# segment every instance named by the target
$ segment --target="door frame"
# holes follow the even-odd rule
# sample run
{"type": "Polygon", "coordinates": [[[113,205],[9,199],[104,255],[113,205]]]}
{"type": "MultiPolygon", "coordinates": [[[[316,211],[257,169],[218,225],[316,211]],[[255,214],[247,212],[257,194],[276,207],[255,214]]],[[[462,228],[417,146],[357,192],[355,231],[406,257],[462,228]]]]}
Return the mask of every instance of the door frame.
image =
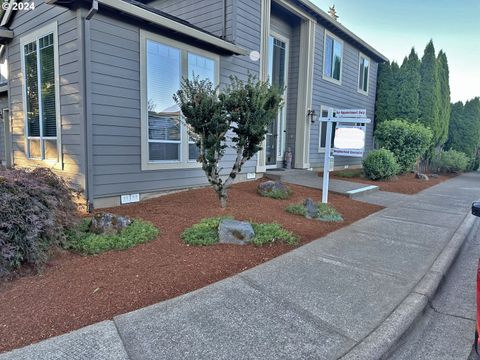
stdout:
{"type": "MultiPolygon", "coordinates": [[[[283,161],[283,153],[285,152],[287,115],[286,110],[287,110],[289,66],[290,46],[290,39],[287,37],[271,29],[270,29],[268,38],[270,42],[270,37],[276,39],[285,43],[285,57],[284,80],[285,91],[282,95],[284,112],[281,120],[277,114],[276,123],[277,121],[276,128],[277,135],[276,138],[276,164],[266,165],[266,169],[278,168],[278,162],[283,161]]],[[[267,66],[269,66],[271,57],[272,54],[268,53],[267,66]]],[[[268,67],[268,74],[270,73],[270,69],[268,67]]]]}

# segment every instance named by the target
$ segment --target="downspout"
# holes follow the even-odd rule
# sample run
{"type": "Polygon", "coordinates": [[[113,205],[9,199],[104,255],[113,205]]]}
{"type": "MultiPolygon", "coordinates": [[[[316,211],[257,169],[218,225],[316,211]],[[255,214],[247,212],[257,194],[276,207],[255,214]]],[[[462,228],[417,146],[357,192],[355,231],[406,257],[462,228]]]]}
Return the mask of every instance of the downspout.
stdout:
{"type": "Polygon", "coordinates": [[[222,12],[223,12],[222,17],[222,31],[221,38],[224,40],[226,40],[227,34],[226,36],[227,18],[227,0],[223,0],[222,3],[223,3],[222,12]]]}
{"type": "Polygon", "coordinates": [[[86,172],[86,184],[87,206],[88,212],[92,212],[94,210],[93,199],[94,194],[93,187],[93,125],[92,116],[91,81],[91,34],[90,21],[98,11],[98,0],[93,0],[92,5],[84,20],[84,29],[83,33],[84,37],[83,48],[83,55],[84,67],[83,71],[84,91],[85,125],[85,140],[86,164],[85,168],[86,172]]]}

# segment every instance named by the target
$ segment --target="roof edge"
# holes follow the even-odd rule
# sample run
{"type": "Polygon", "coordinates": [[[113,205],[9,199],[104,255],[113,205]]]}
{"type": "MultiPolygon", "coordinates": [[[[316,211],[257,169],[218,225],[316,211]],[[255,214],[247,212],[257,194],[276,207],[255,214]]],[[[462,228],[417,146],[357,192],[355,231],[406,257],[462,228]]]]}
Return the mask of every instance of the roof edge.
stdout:
{"type": "Polygon", "coordinates": [[[357,42],[367,49],[373,54],[377,57],[385,62],[389,62],[389,59],[374,48],[343,25],[338,22],[333,20],[326,12],[321,9],[316,5],[309,0],[294,0],[296,1],[312,11],[317,15],[321,17],[322,19],[330,24],[342,32],[349,37],[350,37],[357,42]]]}
{"type": "Polygon", "coordinates": [[[98,0],[99,4],[109,7],[127,14],[169,29],[182,34],[186,36],[191,37],[237,55],[247,55],[248,51],[241,47],[212,35],[180,23],[132,4],[123,1],[113,0],[98,0]]]}

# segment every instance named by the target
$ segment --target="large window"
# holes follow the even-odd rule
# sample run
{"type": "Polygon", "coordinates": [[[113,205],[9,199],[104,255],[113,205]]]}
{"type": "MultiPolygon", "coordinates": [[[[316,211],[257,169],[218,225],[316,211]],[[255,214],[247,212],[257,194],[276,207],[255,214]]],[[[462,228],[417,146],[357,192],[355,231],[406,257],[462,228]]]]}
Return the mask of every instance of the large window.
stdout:
{"type": "Polygon", "coordinates": [[[365,94],[368,94],[369,82],[369,71],[370,61],[367,57],[360,53],[359,58],[359,77],[358,88],[359,92],[361,92],[365,94]]]}
{"type": "Polygon", "coordinates": [[[159,166],[153,168],[189,167],[196,163],[199,153],[193,134],[189,134],[188,129],[183,120],[180,109],[173,99],[173,95],[180,87],[182,78],[197,76],[201,79],[208,79],[215,84],[217,83],[217,71],[218,61],[216,56],[174,41],[146,33],[142,33],[146,52],[144,80],[146,80],[145,97],[142,101],[146,103],[146,127],[148,148],[146,149],[147,163],[159,166]]]}
{"type": "Polygon", "coordinates": [[[56,63],[56,51],[55,46],[56,32],[53,28],[51,31],[36,32],[21,40],[24,83],[24,102],[26,146],[27,157],[32,159],[49,160],[58,160],[57,123],[58,123],[57,104],[56,63]]]}
{"type": "MultiPolygon", "coordinates": [[[[326,141],[327,123],[328,122],[325,122],[319,121],[319,152],[325,152],[326,141]]],[[[322,118],[327,118],[328,116],[328,111],[333,108],[321,105],[321,109],[320,116],[322,118]]],[[[331,140],[332,148],[334,143],[335,131],[336,123],[332,123],[332,133],[331,140]]]]}
{"type": "Polygon", "coordinates": [[[324,79],[339,83],[341,82],[342,71],[343,53],[343,42],[339,39],[333,35],[326,31],[325,36],[324,56],[323,77],[324,79]]]}

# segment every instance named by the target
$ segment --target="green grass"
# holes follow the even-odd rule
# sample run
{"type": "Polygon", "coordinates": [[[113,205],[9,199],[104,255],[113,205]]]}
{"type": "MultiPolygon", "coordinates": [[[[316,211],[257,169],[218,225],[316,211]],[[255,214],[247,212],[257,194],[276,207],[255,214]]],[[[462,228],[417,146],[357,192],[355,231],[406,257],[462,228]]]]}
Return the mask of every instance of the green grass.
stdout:
{"type": "Polygon", "coordinates": [[[118,234],[112,235],[102,234],[100,235],[89,232],[90,219],[85,219],[78,227],[67,232],[67,240],[65,248],[77,252],[88,255],[99,254],[111,250],[124,250],[132,247],[136,245],[150,241],[157,237],[160,233],[158,229],[150,223],[140,220],[135,220],[126,228],[118,234]]]}
{"type": "MultiPolygon", "coordinates": [[[[317,209],[316,213],[314,217],[316,219],[329,222],[338,222],[343,221],[343,217],[332,205],[328,204],[320,203],[316,204],[317,209]]],[[[286,211],[292,214],[302,216],[306,216],[306,207],[301,203],[299,204],[292,204],[286,207],[286,211]]]]}
{"type": "Polygon", "coordinates": [[[336,172],[335,173],[336,176],[346,178],[357,178],[362,176],[363,174],[363,170],[361,169],[352,169],[350,170],[343,170],[336,172]]]}
{"type": "MultiPolygon", "coordinates": [[[[219,242],[218,233],[218,228],[222,219],[232,219],[232,217],[216,217],[203,219],[198,223],[188,228],[182,233],[181,237],[184,242],[189,245],[201,246],[212,245],[219,242]]],[[[297,237],[292,233],[282,228],[281,225],[274,223],[251,223],[255,233],[255,237],[251,240],[253,245],[260,246],[273,243],[279,241],[292,245],[296,244],[298,241],[297,237]]]]}

